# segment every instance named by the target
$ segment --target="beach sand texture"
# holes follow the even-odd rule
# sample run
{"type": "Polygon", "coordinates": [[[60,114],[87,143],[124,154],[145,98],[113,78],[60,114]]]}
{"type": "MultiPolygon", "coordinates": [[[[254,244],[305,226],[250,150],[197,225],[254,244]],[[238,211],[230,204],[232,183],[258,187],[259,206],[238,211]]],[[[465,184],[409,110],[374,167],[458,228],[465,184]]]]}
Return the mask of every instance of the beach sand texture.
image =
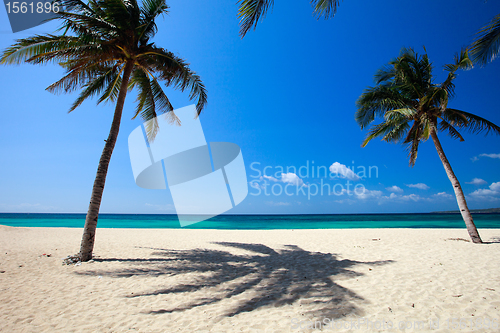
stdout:
{"type": "Polygon", "coordinates": [[[488,244],[478,245],[448,238],[468,238],[466,229],[389,229],[267,230],[249,231],[157,229],[97,229],[95,255],[100,256],[95,261],[77,266],[62,265],[63,258],[78,251],[82,230],[65,228],[16,228],[0,226],[0,331],[7,332],[320,332],[307,327],[309,321],[333,321],[334,327],[323,325],[323,332],[371,332],[500,332],[500,229],[480,230],[481,235],[488,244]],[[488,319],[495,319],[497,328],[478,328],[479,324],[486,325],[488,319]],[[468,327],[458,330],[451,318],[457,318],[468,327]],[[429,325],[429,320],[433,320],[433,330],[429,325]],[[395,328],[389,329],[389,321],[395,328]]]}

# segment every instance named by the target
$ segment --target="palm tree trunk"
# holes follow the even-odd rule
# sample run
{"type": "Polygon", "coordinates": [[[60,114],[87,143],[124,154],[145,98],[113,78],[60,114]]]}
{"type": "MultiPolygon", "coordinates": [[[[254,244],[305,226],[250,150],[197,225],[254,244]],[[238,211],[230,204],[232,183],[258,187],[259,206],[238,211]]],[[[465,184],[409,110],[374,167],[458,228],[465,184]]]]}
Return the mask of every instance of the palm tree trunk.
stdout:
{"type": "Polygon", "coordinates": [[[129,61],[125,65],[113,120],[109,135],[100,158],[96,176],[93,187],[89,207],[86,218],[79,256],[81,261],[87,261],[92,259],[92,255],[94,244],[99,211],[107,173],[109,164],[115,145],[119,131],[122,113],[125,100],[127,94],[129,78],[133,68],[133,62],[129,61]]]}
{"type": "Polygon", "coordinates": [[[471,214],[468,208],[464,194],[460,184],[452,169],[452,168],[444,152],[437,135],[436,131],[432,128],[430,131],[431,136],[448,177],[453,186],[455,194],[460,211],[465,223],[470,237],[473,243],[483,243],[480,237],[477,229],[475,225],[471,214]]]}

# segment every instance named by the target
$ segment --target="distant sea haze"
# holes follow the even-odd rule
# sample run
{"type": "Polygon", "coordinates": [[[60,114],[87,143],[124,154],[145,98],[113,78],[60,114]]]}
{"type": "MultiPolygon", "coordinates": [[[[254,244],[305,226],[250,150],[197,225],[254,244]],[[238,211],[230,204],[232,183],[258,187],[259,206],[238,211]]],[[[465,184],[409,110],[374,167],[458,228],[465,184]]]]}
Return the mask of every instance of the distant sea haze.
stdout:
{"type": "MultiPolygon", "coordinates": [[[[411,214],[346,214],[324,215],[220,215],[199,223],[190,225],[185,229],[211,229],[244,230],[297,229],[341,229],[364,228],[466,228],[460,214],[440,213],[413,213],[411,214]]],[[[86,214],[20,213],[0,213],[0,225],[4,225],[16,227],[60,227],[83,228],[86,214]]],[[[99,214],[98,228],[181,228],[176,214],[163,215],[142,214],[99,214]]],[[[489,214],[473,214],[475,224],[479,228],[500,229],[500,213],[493,213],[489,214]]]]}

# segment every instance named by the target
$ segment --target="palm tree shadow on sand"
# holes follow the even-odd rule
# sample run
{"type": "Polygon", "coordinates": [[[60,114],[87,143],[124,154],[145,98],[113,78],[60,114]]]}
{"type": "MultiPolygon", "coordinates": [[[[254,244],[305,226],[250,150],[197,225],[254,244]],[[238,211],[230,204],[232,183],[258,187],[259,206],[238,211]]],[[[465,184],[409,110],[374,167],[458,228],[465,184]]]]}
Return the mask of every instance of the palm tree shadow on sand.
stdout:
{"type": "Polygon", "coordinates": [[[181,251],[153,248],[152,258],[123,259],[113,258],[94,259],[98,262],[118,261],[127,264],[127,268],[107,271],[101,270],[89,270],[75,274],[94,276],[107,276],[115,278],[125,278],[135,276],[185,275],[184,282],[176,285],[170,285],[166,288],[125,296],[131,298],[184,293],[191,293],[183,305],[163,309],[151,310],[149,314],[157,314],[178,312],[231,299],[234,306],[227,310],[224,316],[234,316],[240,313],[254,310],[263,307],[279,307],[299,301],[304,307],[304,314],[309,317],[337,319],[351,314],[362,315],[361,310],[354,304],[364,299],[350,290],[341,286],[333,281],[354,278],[364,275],[351,269],[357,265],[379,266],[392,262],[391,260],[370,262],[362,262],[345,259],[339,260],[337,255],[329,253],[311,252],[294,245],[285,245],[283,249],[273,249],[265,245],[227,242],[217,242],[213,244],[239,249],[240,255],[221,250],[194,249],[181,251]]]}

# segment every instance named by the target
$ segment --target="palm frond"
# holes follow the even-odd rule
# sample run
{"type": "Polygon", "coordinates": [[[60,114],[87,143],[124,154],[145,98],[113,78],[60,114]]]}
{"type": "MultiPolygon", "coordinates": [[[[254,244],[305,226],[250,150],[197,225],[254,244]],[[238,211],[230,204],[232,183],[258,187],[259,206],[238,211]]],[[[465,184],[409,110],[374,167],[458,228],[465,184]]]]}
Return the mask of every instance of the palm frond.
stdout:
{"type": "Polygon", "coordinates": [[[311,0],[311,3],[313,7],[315,16],[318,18],[322,17],[326,19],[334,17],[335,14],[339,5],[339,1],[337,0],[311,0]]]}
{"type": "Polygon", "coordinates": [[[391,64],[382,67],[378,70],[377,71],[374,76],[374,80],[377,85],[385,83],[389,81],[393,80],[396,75],[396,69],[394,65],[395,64],[389,63],[391,64]]]}
{"type": "Polygon", "coordinates": [[[422,122],[415,121],[411,127],[408,131],[406,137],[403,142],[403,143],[407,145],[407,148],[409,160],[409,164],[412,168],[414,166],[418,155],[418,150],[421,139],[422,126],[422,122]]]}
{"type": "Polygon", "coordinates": [[[98,100],[97,104],[99,104],[105,101],[110,101],[115,102],[118,97],[120,89],[122,83],[122,79],[120,75],[118,74],[113,80],[108,83],[106,88],[104,92],[100,98],[98,100]]]}
{"type": "Polygon", "coordinates": [[[369,125],[374,120],[376,116],[383,116],[386,111],[410,107],[411,102],[396,89],[393,87],[381,85],[375,87],[370,87],[366,89],[356,102],[358,109],[356,112],[355,117],[356,121],[362,129],[369,125]]]}
{"type": "MultiPolygon", "coordinates": [[[[79,106],[87,99],[102,92],[104,90],[105,90],[110,83],[115,81],[119,75],[116,70],[110,69],[109,71],[104,73],[97,77],[86,85],[85,88],[73,104],[68,112],[72,112],[79,106]]],[[[124,66],[122,66],[122,71],[124,66]]]]}
{"type": "Polygon", "coordinates": [[[16,43],[6,49],[3,53],[0,59],[0,63],[5,64],[19,64],[33,59],[39,57],[43,57],[48,54],[55,52],[60,52],[80,45],[78,38],[70,36],[40,35],[35,35],[35,36],[23,39],[18,39],[16,43]]]}
{"type": "Polygon", "coordinates": [[[132,119],[133,119],[140,115],[143,120],[154,120],[149,122],[146,129],[146,133],[149,139],[153,140],[158,130],[158,124],[156,118],[157,117],[155,101],[150,79],[146,73],[142,69],[136,68],[133,72],[131,76],[131,83],[138,87],[137,104],[136,111],[132,119]]]}
{"type": "MultiPolygon", "coordinates": [[[[269,9],[272,9],[275,0],[238,0],[238,16],[240,20],[240,31],[239,33],[242,39],[247,33],[247,32],[253,28],[255,30],[258,23],[264,19],[269,9]]],[[[313,8],[313,12],[317,19],[322,17],[326,19],[334,17],[340,2],[339,0],[311,0],[311,4],[313,8]]]]}
{"type": "Polygon", "coordinates": [[[409,128],[408,121],[409,117],[411,120],[412,111],[408,109],[401,109],[399,110],[394,110],[388,111],[384,117],[384,122],[377,125],[372,126],[367,136],[363,142],[361,147],[365,147],[368,143],[368,142],[377,137],[382,137],[382,140],[389,142],[399,142],[405,134],[409,128]]]}
{"type": "Polygon", "coordinates": [[[157,30],[157,26],[155,23],[155,19],[160,15],[167,13],[168,7],[165,2],[165,0],[143,0],[143,5],[141,9],[141,18],[139,27],[142,31],[140,37],[143,38],[147,41],[156,34],[157,30]]]}
{"type": "Polygon", "coordinates": [[[442,131],[447,131],[449,136],[453,138],[454,139],[459,139],[460,141],[464,141],[464,139],[457,129],[456,129],[449,123],[445,120],[443,118],[440,122],[439,126],[439,130],[442,131]]]}
{"type": "Polygon", "coordinates": [[[500,127],[493,123],[479,116],[463,111],[455,109],[447,109],[449,115],[451,113],[460,114],[461,117],[465,117],[467,121],[465,122],[458,122],[454,124],[457,127],[468,131],[471,133],[479,133],[485,131],[487,135],[490,131],[495,134],[500,135],[500,127]]]}
{"type": "Polygon", "coordinates": [[[479,64],[484,65],[493,60],[497,57],[500,51],[500,13],[491,20],[489,24],[484,27],[477,33],[478,37],[471,45],[471,54],[474,62],[479,64]]]}
{"type": "Polygon", "coordinates": [[[468,70],[473,68],[473,63],[470,58],[468,49],[464,48],[459,52],[455,54],[454,59],[454,63],[444,65],[444,69],[449,72],[447,78],[440,86],[447,91],[449,96],[452,97],[454,96],[454,91],[455,85],[454,87],[453,81],[456,77],[456,71],[460,69],[463,70],[468,70]]]}
{"type": "Polygon", "coordinates": [[[238,16],[240,20],[240,36],[243,38],[249,30],[253,28],[255,30],[257,23],[265,17],[269,8],[273,8],[274,0],[241,0],[237,2],[239,5],[238,12],[238,16]]]}
{"type": "Polygon", "coordinates": [[[86,85],[96,77],[104,73],[112,70],[116,70],[118,65],[97,63],[89,66],[86,62],[78,63],[73,65],[67,69],[67,74],[62,78],[45,89],[48,91],[54,93],[58,93],[63,92],[67,93],[75,90],[86,85]]]}
{"type": "Polygon", "coordinates": [[[167,86],[173,85],[172,86],[183,91],[187,89],[190,90],[189,98],[192,100],[197,99],[196,109],[199,115],[207,103],[207,96],[206,89],[199,75],[192,71],[184,60],[176,56],[172,53],[160,48],[151,48],[149,52],[145,53],[144,59],[142,61],[159,74],[158,78],[167,82],[167,86]]]}
{"type": "Polygon", "coordinates": [[[361,147],[365,147],[371,140],[377,137],[384,136],[388,133],[394,129],[394,124],[391,122],[383,122],[383,123],[376,125],[372,126],[367,136],[363,142],[361,146],[361,147]]]}

